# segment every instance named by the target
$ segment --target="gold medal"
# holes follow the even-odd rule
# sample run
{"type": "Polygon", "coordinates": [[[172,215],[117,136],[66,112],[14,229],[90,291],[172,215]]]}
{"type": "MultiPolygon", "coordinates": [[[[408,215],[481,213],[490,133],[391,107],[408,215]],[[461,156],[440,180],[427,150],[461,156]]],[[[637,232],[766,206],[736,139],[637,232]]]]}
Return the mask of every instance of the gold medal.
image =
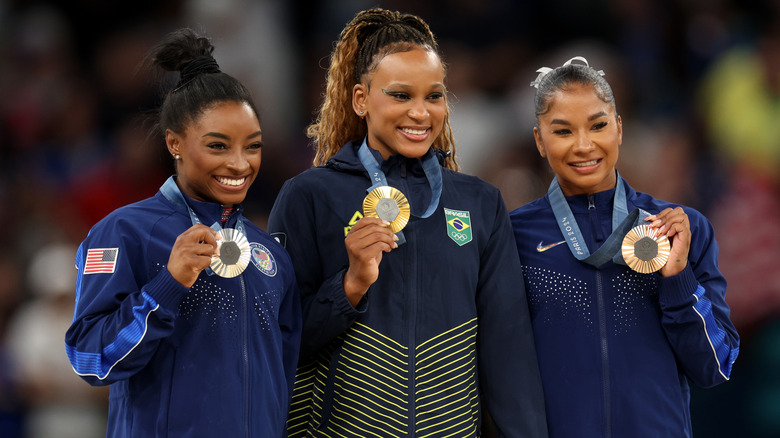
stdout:
{"type": "Polygon", "coordinates": [[[670,251],[670,245],[669,241],[665,235],[656,235],[657,230],[652,228],[648,225],[639,225],[630,230],[625,237],[622,243],[622,253],[624,260],[628,266],[636,272],[645,273],[651,273],[660,270],[666,263],[668,259],[670,251]]]}
{"type": "Polygon", "coordinates": [[[408,222],[410,217],[410,206],[405,196],[398,189],[388,186],[380,186],[371,191],[365,198],[363,202],[363,213],[365,217],[376,217],[388,221],[390,229],[395,233],[403,229],[408,222]]]}
{"type": "Polygon", "coordinates": [[[251,252],[250,245],[246,237],[242,233],[235,229],[231,228],[226,228],[218,231],[222,238],[221,240],[217,240],[219,251],[219,255],[212,256],[210,267],[214,273],[222,277],[229,278],[235,277],[243,272],[248,265],[251,258],[251,252]]]}

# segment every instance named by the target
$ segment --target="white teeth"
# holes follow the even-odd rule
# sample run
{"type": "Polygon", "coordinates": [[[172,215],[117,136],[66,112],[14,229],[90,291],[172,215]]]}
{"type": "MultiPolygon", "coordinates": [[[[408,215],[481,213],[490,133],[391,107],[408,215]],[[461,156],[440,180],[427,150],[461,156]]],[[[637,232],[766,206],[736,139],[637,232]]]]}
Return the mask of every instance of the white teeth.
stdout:
{"type": "Polygon", "coordinates": [[[216,178],[221,184],[233,186],[238,186],[244,183],[244,182],[246,178],[234,179],[227,178],[221,177],[216,177],[216,178]]]}
{"type": "Polygon", "coordinates": [[[577,163],[573,163],[571,164],[575,167],[585,167],[594,165],[598,163],[598,160],[591,160],[591,161],[577,163]]]}
{"type": "Polygon", "coordinates": [[[425,129],[421,130],[414,129],[408,128],[401,128],[401,130],[407,133],[417,135],[421,135],[425,134],[426,130],[425,129]]]}

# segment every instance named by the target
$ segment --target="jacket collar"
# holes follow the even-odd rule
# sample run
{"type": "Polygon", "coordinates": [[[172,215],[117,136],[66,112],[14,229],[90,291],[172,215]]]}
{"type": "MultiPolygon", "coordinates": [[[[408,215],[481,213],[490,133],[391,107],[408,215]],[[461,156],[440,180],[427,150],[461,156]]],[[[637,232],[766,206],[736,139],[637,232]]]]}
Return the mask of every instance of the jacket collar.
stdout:
{"type": "MultiPolygon", "coordinates": [[[[585,194],[566,196],[566,200],[573,213],[586,213],[590,204],[591,198],[598,211],[612,211],[613,201],[616,189],[612,188],[604,191],[591,194],[585,194]]],[[[636,197],[636,193],[632,187],[621,177],[621,181],[624,185],[626,196],[626,200],[630,211],[636,197]]],[[[544,195],[547,199],[549,204],[549,195],[544,195]]]]}
{"type": "MultiPolygon", "coordinates": [[[[352,141],[346,144],[332,157],[327,162],[324,166],[344,171],[365,173],[366,172],[358,156],[358,150],[362,143],[362,139],[358,141],[352,141]]],[[[370,150],[379,163],[383,171],[387,173],[391,173],[393,168],[398,167],[405,163],[407,169],[416,174],[419,172],[424,175],[420,160],[407,158],[397,154],[391,156],[385,161],[379,152],[371,148],[370,150]]],[[[426,154],[436,154],[439,164],[443,166],[445,157],[445,153],[439,149],[434,150],[432,147],[426,154]]]]}
{"type": "MultiPolygon", "coordinates": [[[[191,198],[183,192],[179,190],[183,198],[196,215],[201,222],[207,226],[211,226],[215,222],[221,222],[221,218],[223,209],[221,205],[217,203],[211,202],[198,201],[191,198]]],[[[235,204],[230,217],[225,225],[229,227],[236,222],[238,216],[243,212],[243,208],[242,204],[235,204]]],[[[176,209],[189,217],[189,213],[184,206],[173,204],[176,209]]],[[[157,193],[164,198],[166,197],[160,192],[157,193]]],[[[173,176],[174,180],[177,177],[173,176]]]]}

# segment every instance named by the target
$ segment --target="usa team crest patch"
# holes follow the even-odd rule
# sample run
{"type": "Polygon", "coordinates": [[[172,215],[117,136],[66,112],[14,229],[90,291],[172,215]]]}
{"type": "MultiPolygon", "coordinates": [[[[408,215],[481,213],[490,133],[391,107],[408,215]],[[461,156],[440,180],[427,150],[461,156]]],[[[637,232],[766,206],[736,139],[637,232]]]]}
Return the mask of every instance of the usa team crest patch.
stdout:
{"type": "Polygon", "coordinates": [[[462,246],[472,240],[472,235],[470,219],[470,213],[467,211],[451,210],[453,209],[444,208],[445,218],[447,225],[447,233],[452,240],[460,246],[462,246]]]}
{"type": "Polygon", "coordinates": [[[277,271],[277,264],[271,252],[263,245],[258,243],[253,242],[250,243],[251,253],[251,261],[261,272],[270,277],[276,276],[277,271]]]}

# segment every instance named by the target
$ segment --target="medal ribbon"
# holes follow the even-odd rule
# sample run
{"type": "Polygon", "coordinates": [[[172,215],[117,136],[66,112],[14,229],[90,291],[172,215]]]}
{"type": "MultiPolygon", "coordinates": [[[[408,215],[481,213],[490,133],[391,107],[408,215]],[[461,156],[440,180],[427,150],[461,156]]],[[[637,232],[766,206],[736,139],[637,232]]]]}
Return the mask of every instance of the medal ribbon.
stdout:
{"type": "MultiPolygon", "coordinates": [[[[174,178],[172,176],[168,178],[160,189],[163,196],[178,208],[185,208],[189,214],[193,225],[202,223],[193,210],[187,203],[184,196],[175,182],[174,178]]],[[[241,215],[237,216],[237,223],[236,228],[242,235],[246,236],[245,229],[241,215]]],[[[219,232],[222,228],[218,220],[211,225],[211,228],[219,232]]],[[[206,271],[208,275],[213,275],[214,273],[210,267],[206,267],[206,271]]]]}
{"type": "MultiPolygon", "coordinates": [[[[427,209],[422,215],[417,217],[425,218],[429,217],[437,209],[442,190],[442,176],[440,166],[434,152],[422,159],[422,166],[431,189],[431,200],[427,209]]],[[[358,151],[358,155],[361,162],[371,178],[373,185],[366,190],[367,193],[380,186],[387,186],[388,184],[385,175],[376,159],[370,151],[367,142],[367,137],[363,142],[358,151]]]]}
{"type": "Polygon", "coordinates": [[[603,245],[594,253],[590,254],[580,229],[556,178],[554,178],[548,190],[548,196],[559,227],[572,254],[579,260],[598,268],[611,259],[616,263],[626,265],[620,250],[624,236],[634,227],[642,223],[649,213],[637,207],[628,214],[625,189],[623,179],[617,172],[617,181],[613,203],[612,232],[603,245]]]}

